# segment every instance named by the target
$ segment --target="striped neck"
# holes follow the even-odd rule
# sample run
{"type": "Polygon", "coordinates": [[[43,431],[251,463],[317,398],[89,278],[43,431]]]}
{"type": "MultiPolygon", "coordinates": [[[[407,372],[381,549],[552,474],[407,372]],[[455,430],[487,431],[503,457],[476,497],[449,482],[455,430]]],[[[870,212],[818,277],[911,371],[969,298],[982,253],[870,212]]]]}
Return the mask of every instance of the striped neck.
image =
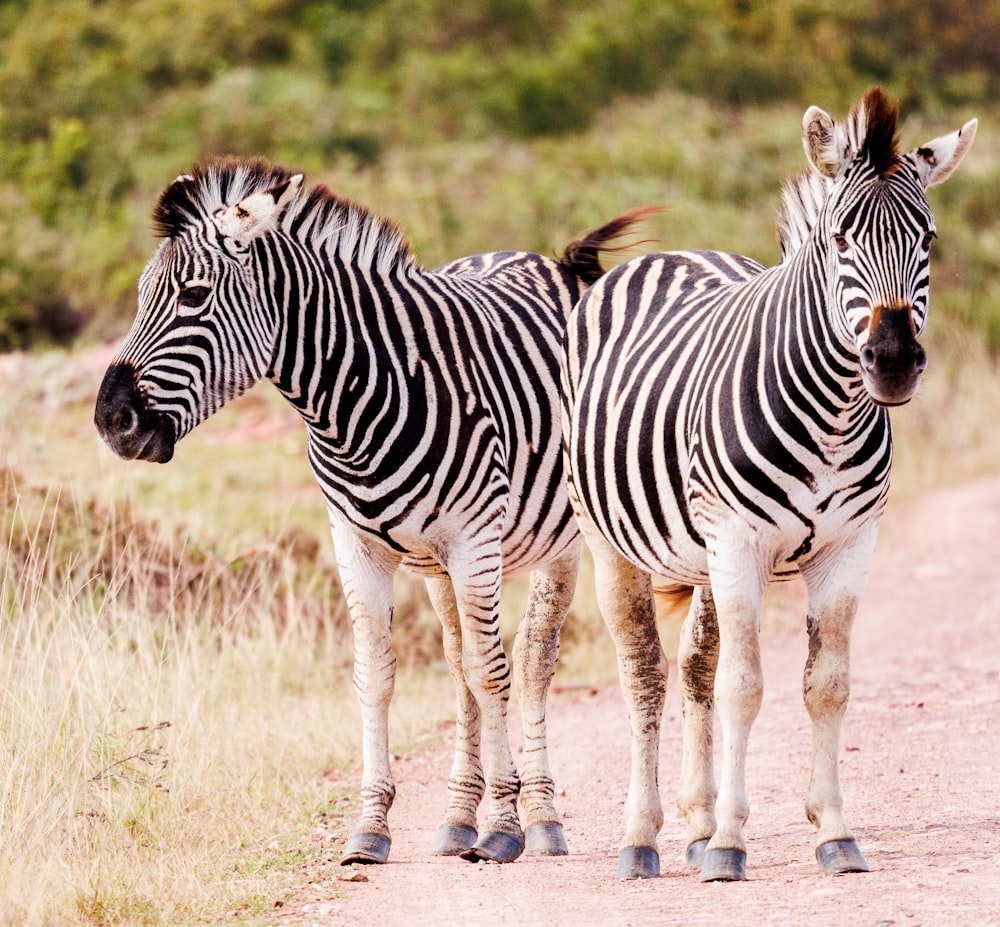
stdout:
{"type": "Polygon", "coordinates": [[[279,317],[274,355],[268,376],[308,425],[311,432],[344,461],[364,470],[381,448],[397,440],[401,420],[422,417],[427,400],[424,389],[413,388],[422,371],[417,361],[419,351],[409,320],[412,297],[407,287],[418,271],[406,254],[394,253],[383,238],[381,247],[373,246],[375,226],[345,225],[318,236],[272,236],[256,264],[263,276],[260,286],[279,317]]]}

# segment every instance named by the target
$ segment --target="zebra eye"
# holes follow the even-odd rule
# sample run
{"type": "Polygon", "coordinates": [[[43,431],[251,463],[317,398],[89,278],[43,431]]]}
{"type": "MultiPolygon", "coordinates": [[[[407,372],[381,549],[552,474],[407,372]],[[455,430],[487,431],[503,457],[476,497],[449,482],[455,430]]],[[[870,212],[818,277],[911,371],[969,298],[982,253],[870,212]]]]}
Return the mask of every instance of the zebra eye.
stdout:
{"type": "Polygon", "coordinates": [[[933,241],[937,236],[936,231],[930,230],[923,235],[922,244],[924,250],[929,250],[933,241]]]}
{"type": "Polygon", "coordinates": [[[846,237],[843,233],[836,233],[832,238],[837,249],[841,254],[846,253],[849,249],[849,244],[846,237]]]}
{"type": "Polygon", "coordinates": [[[211,291],[210,287],[204,285],[197,284],[183,287],[177,297],[178,305],[186,309],[198,309],[205,303],[210,295],[211,291]]]}

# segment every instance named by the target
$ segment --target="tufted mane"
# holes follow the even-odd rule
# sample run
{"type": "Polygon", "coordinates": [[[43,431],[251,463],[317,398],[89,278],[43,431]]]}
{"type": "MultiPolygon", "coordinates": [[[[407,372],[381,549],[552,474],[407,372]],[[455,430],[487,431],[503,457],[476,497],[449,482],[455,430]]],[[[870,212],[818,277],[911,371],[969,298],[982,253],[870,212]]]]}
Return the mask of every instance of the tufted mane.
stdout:
{"type": "Polygon", "coordinates": [[[786,260],[801,247],[809,236],[828,197],[833,186],[832,182],[810,166],[789,179],[782,188],[782,207],[778,214],[777,230],[782,260],[786,260]]]}
{"type": "MultiPolygon", "coordinates": [[[[408,245],[401,231],[395,224],[336,194],[321,184],[312,189],[304,201],[300,198],[291,205],[282,223],[287,232],[313,247],[338,256],[344,261],[377,267],[381,271],[414,264],[408,245]]],[[[209,163],[206,167],[195,166],[191,174],[178,177],[161,195],[153,212],[153,229],[158,238],[176,238],[195,224],[209,219],[218,208],[235,204],[252,194],[267,191],[286,182],[293,176],[293,172],[260,159],[244,160],[228,157],[209,163]]]]}
{"type": "Polygon", "coordinates": [[[350,200],[331,191],[327,186],[321,184],[312,189],[305,202],[285,224],[288,231],[300,240],[352,264],[373,267],[385,274],[395,268],[403,268],[415,265],[407,240],[398,226],[350,200]]]}
{"type": "MultiPolygon", "coordinates": [[[[898,104],[890,99],[880,87],[872,87],[854,107],[842,124],[850,149],[857,153],[855,159],[867,162],[877,174],[884,177],[896,172],[903,163],[898,151],[898,104]]],[[[778,214],[778,237],[782,260],[786,260],[804,244],[816,222],[820,212],[832,189],[834,183],[814,168],[810,167],[787,180],[782,190],[782,206],[778,214]]]]}
{"type": "Polygon", "coordinates": [[[178,177],[161,195],[153,212],[153,233],[162,238],[176,238],[193,224],[202,221],[220,207],[237,203],[252,193],[267,190],[288,180],[293,174],[282,167],[270,165],[262,159],[243,161],[230,157],[212,162],[205,167],[195,166],[191,174],[178,177]]]}
{"type": "Polygon", "coordinates": [[[853,147],[860,157],[868,161],[875,172],[883,177],[895,172],[901,164],[898,148],[897,122],[898,118],[898,104],[890,99],[880,87],[873,87],[868,90],[860,102],[854,106],[847,120],[847,131],[853,147]]]}

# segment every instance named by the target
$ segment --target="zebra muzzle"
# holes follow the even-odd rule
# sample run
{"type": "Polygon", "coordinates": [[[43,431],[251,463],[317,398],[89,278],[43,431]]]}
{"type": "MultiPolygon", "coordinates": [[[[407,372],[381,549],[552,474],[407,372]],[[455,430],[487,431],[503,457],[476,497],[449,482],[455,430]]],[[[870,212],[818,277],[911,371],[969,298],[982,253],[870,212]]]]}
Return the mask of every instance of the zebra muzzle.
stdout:
{"type": "Polygon", "coordinates": [[[102,438],[113,452],[124,459],[137,459],[165,463],[173,457],[175,434],[174,425],[167,416],[147,406],[138,388],[136,372],[129,364],[118,364],[109,367],[101,384],[95,408],[95,424],[102,438]]]}
{"type": "Polygon", "coordinates": [[[878,404],[888,406],[903,404],[913,397],[921,376],[927,365],[927,354],[916,338],[911,308],[907,307],[881,309],[873,314],[869,338],[860,351],[860,362],[863,381],[870,396],[878,404]]]}

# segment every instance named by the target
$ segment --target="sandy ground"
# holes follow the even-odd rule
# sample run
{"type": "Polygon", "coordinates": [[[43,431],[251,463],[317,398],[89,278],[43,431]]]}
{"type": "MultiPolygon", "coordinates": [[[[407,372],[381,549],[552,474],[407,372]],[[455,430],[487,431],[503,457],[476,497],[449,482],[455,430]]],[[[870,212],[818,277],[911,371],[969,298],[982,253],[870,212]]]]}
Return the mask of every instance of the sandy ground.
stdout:
{"type": "MultiPolygon", "coordinates": [[[[853,638],[853,691],[843,730],[841,765],[847,815],[873,871],[867,874],[824,876],[813,861],[813,829],[802,812],[808,779],[809,725],[799,692],[806,645],[804,622],[787,614],[765,624],[763,650],[766,688],[763,706],[752,734],[747,776],[752,812],[747,825],[748,882],[704,885],[683,864],[683,828],[672,803],[679,778],[680,732],[676,675],[671,676],[662,738],[660,783],[667,819],[660,836],[661,879],[619,883],[614,876],[628,768],[627,723],[618,689],[556,691],[549,706],[551,753],[570,850],[568,858],[522,859],[505,866],[435,858],[428,853],[433,832],[445,809],[445,783],[451,757],[447,745],[402,757],[394,764],[398,799],[390,817],[394,840],[389,864],[354,870],[328,865],[303,869],[301,889],[271,917],[275,925],[596,925],[847,925],[889,927],[1000,925],[1000,642],[1000,479],[940,491],[908,504],[890,504],[871,578],[853,638]]],[[[805,614],[801,590],[793,586],[781,603],[805,614]]]]}

